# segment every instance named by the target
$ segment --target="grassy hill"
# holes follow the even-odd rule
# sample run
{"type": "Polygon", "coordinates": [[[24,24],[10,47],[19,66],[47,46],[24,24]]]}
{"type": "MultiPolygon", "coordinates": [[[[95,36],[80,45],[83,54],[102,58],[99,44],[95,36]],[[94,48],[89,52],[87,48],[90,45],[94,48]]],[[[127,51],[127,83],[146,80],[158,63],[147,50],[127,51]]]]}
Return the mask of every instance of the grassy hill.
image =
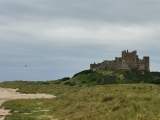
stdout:
{"type": "Polygon", "coordinates": [[[6,82],[0,83],[0,87],[19,88],[19,91],[25,93],[47,93],[52,94],[58,96],[53,99],[42,99],[30,100],[32,99],[24,100],[13,100],[5,102],[2,106],[6,108],[11,110],[12,115],[7,116],[5,120],[54,120],[52,119],[64,120],[68,119],[69,120],[158,120],[160,116],[160,95],[159,93],[160,89],[160,85],[156,84],[151,84],[147,83],[152,81],[150,79],[157,82],[160,76],[158,72],[149,73],[140,71],[136,72],[123,70],[115,71],[105,71],[93,72],[87,70],[76,74],[70,79],[67,77],[60,79],[56,81],[36,82],[30,82],[20,81],[6,82]],[[112,84],[104,82],[104,81],[108,80],[112,81],[113,77],[116,83],[117,84],[112,84]],[[125,83],[133,83],[131,84],[118,84],[122,82],[125,83]],[[134,79],[135,80],[142,83],[134,83],[134,79]],[[106,79],[102,78],[108,76],[106,79]],[[101,86],[101,80],[103,84],[101,86]]]}
{"type": "Polygon", "coordinates": [[[152,72],[136,70],[126,70],[122,69],[120,70],[112,71],[104,70],[96,72],[90,71],[92,70],[85,70],[75,74],[71,79],[67,79],[65,80],[61,79],[57,81],[57,85],[59,83],[67,85],[71,85],[72,86],[76,85],[76,84],[81,86],[84,85],[98,85],[113,84],[136,83],[150,83],[159,84],[160,82],[160,72],[152,72]]]}

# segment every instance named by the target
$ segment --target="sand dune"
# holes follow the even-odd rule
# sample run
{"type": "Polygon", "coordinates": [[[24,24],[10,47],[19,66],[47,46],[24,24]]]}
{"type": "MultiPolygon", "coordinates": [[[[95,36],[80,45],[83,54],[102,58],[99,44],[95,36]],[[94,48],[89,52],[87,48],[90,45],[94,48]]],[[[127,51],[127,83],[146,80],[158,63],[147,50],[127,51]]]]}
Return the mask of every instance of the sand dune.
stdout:
{"type": "MultiPolygon", "coordinates": [[[[38,94],[40,93],[36,94],[22,94],[18,92],[15,92],[19,89],[2,88],[0,88],[0,105],[4,102],[8,100],[19,99],[33,99],[40,98],[38,99],[47,98],[53,98],[56,96],[45,94],[38,94]]],[[[0,111],[0,120],[4,120],[5,116],[8,115],[10,110],[6,110],[3,108],[1,108],[0,111]]]]}

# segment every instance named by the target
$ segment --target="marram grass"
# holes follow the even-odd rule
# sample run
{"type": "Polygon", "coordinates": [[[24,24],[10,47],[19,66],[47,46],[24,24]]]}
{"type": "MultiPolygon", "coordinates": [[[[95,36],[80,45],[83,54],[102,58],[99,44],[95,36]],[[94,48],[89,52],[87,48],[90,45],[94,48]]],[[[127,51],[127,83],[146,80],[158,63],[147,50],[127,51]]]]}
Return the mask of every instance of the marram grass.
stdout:
{"type": "MultiPolygon", "coordinates": [[[[15,87],[19,87],[21,92],[32,93],[39,92],[43,92],[53,94],[55,94],[57,97],[53,99],[18,100],[14,100],[5,102],[2,106],[7,107],[5,108],[11,109],[12,115],[6,116],[6,120],[46,120],[52,120],[56,119],[61,120],[159,120],[160,114],[160,86],[151,84],[126,84],[95,86],[83,86],[81,87],[77,85],[73,86],[66,86],[68,85],[49,83],[51,84],[41,84],[36,82],[30,83],[21,82],[15,87]]],[[[11,83],[9,84],[1,84],[1,86],[7,87],[11,86],[11,83]]],[[[14,84],[13,81],[12,85],[14,84]]]]}

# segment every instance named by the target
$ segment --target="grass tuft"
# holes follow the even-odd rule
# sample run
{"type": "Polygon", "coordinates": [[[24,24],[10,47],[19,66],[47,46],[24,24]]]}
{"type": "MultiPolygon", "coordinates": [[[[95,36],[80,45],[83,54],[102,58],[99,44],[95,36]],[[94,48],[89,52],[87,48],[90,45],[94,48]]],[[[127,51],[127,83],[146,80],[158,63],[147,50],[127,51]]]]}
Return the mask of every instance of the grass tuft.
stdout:
{"type": "Polygon", "coordinates": [[[112,96],[106,96],[108,97],[104,97],[102,101],[102,102],[106,102],[111,101],[115,98],[112,96]]]}

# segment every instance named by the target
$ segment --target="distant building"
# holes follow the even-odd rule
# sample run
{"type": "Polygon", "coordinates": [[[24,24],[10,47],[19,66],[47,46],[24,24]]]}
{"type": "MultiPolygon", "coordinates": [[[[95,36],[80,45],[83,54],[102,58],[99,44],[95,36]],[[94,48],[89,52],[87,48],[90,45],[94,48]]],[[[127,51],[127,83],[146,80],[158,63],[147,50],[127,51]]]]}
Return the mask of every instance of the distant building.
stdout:
{"type": "Polygon", "coordinates": [[[105,70],[111,70],[126,69],[132,69],[143,70],[150,71],[149,62],[150,62],[149,60],[149,56],[144,56],[143,59],[139,59],[137,53],[137,51],[128,52],[128,50],[126,51],[122,51],[122,57],[115,57],[115,60],[104,60],[103,62],[96,64],[97,63],[91,64],[90,65],[90,69],[94,71],[105,70]]]}

